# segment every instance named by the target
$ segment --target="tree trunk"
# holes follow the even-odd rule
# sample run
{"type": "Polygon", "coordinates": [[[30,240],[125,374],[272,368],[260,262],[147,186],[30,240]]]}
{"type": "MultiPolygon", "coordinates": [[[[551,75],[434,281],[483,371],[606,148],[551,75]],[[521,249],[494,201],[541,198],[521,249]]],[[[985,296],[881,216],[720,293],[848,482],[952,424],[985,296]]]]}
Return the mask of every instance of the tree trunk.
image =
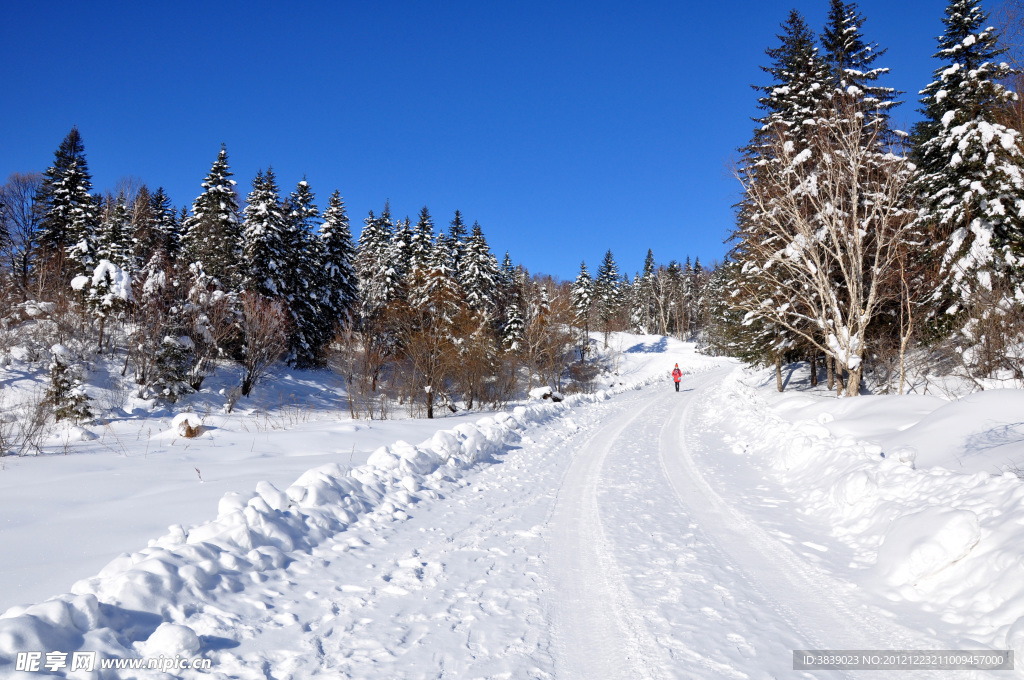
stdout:
{"type": "Polygon", "coordinates": [[[782,376],[782,359],[781,355],[776,358],[775,364],[776,374],[777,389],[780,393],[784,391],[784,388],[782,376]]]}
{"type": "Polygon", "coordinates": [[[825,360],[827,375],[827,387],[830,391],[835,388],[835,380],[834,361],[830,356],[826,355],[825,360]]]}
{"type": "Polygon", "coordinates": [[[434,404],[434,393],[432,389],[427,393],[426,403],[427,409],[427,419],[434,419],[434,412],[433,408],[434,404]]]}
{"type": "Polygon", "coordinates": [[[861,365],[858,365],[857,369],[849,371],[848,376],[848,381],[846,387],[846,396],[849,397],[858,396],[859,394],[860,383],[862,370],[861,365]]]}
{"type": "Polygon", "coordinates": [[[809,359],[810,375],[810,383],[813,388],[818,385],[817,367],[817,350],[811,352],[809,359]]]}

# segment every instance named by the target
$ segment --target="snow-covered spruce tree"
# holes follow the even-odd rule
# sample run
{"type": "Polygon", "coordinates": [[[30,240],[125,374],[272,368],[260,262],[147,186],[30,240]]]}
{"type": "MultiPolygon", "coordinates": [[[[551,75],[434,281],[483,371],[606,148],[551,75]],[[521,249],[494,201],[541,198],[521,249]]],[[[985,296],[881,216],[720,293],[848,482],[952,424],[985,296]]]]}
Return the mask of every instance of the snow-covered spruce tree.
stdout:
{"type": "Polygon", "coordinates": [[[327,209],[323,212],[323,223],[318,231],[321,274],[323,285],[321,292],[321,301],[324,307],[324,312],[332,325],[336,323],[351,323],[351,315],[358,298],[358,281],[354,267],[356,252],[350,229],[349,220],[340,193],[336,190],[329,198],[327,209]]]}
{"type": "Polygon", "coordinates": [[[951,0],[946,9],[944,34],[938,39],[940,51],[934,56],[942,62],[935,72],[935,80],[921,91],[924,119],[914,127],[912,157],[918,168],[915,184],[921,205],[916,229],[929,246],[928,254],[936,272],[937,284],[930,300],[930,320],[940,334],[969,327],[974,322],[965,311],[979,293],[1001,289],[1009,299],[1022,297],[1021,278],[1024,253],[1024,183],[1020,133],[997,123],[997,109],[1017,96],[998,82],[1010,75],[1009,66],[997,60],[1001,53],[994,30],[986,27],[987,17],[978,4],[968,0],[951,0]]]}
{"type": "MultiPolygon", "coordinates": [[[[134,254],[136,262],[141,269],[159,250],[165,252],[170,260],[177,259],[180,249],[180,223],[170,199],[161,186],[148,197],[148,204],[143,220],[137,225],[134,235],[134,254]]],[[[140,192],[140,198],[144,193],[140,192]]]]}
{"type": "Polygon", "coordinates": [[[467,410],[483,403],[488,375],[492,374],[497,361],[500,321],[498,315],[499,285],[499,264],[492,254],[479,224],[474,222],[470,236],[466,239],[462,262],[461,289],[463,296],[453,329],[456,357],[451,373],[454,388],[460,392],[467,410]]]}
{"type": "Polygon", "coordinates": [[[511,259],[509,252],[506,251],[499,270],[499,281],[501,286],[505,288],[512,288],[516,282],[516,268],[511,259]]]}
{"type": "Polygon", "coordinates": [[[461,277],[463,270],[463,266],[462,262],[464,254],[467,236],[467,229],[465,223],[459,210],[456,210],[453,220],[450,223],[448,233],[448,241],[452,256],[452,263],[456,280],[461,284],[461,277]]]}
{"type": "Polygon", "coordinates": [[[465,301],[469,308],[489,318],[494,314],[498,293],[499,266],[488,245],[479,224],[474,222],[471,233],[466,242],[461,265],[462,269],[460,278],[465,301]]]}
{"type": "Polygon", "coordinates": [[[694,335],[700,332],[700,327],[705,319],[705,288],[710,272],[706,272],[702,266],[699,257],[695,257],[694,267],[688,271],[683,271],[688,283],[685,303],[689,310],[690,325],[689,334],[694,335]]]}
{"type": "Polygon", "coordinates": [[[98,227],[95,239],[95,256],[97,261],[105,260],[115,265],[130,275],[136,269],[134,259],[132,255],[133,243],[128,206],[125,196],[122,194],[105,204],[104,216],[98,227]]]}
{"type": "Polygon", "coordinates": [[[286,279],[291,258],[288,246],[287,225],[280,201],[279,191],[272,169],[268,169],[265,175],[261,169],[252,182],[252,191],[248,194],[244,217],[242,240],[243,271],[242,280],[242,289],[265,297],[286,299],[288,288],[286,279]]]}
{"type": "Polygon", "coordinates": [[[409,304],[414,307],[435,306],[435,313],[445,315],[444,323],[450,328],[454,325],[459,306],[464,295],[455,277],[454,255],[449,238],[443,232],[437,234],[430,250],[430,255],[423,275],[417,275],[409,292],[409,304]],[[445,301],[445,306],[438,306],[438,301],[445,301]]]}
{"type": "Polygon", "coordinates": [[[290,320],[287,357],[290,363],[301,368],[313,366],[320,363],[323,348],[333,336],[334,320],[329,317],[322,302],[325,283],[322,277],[320,242],[313,237],[313,230],[319,217],[319,210],[315,202],[315,195],[304,177],[285,203],[286,220],[285,241],[288,265],[282,277],[285,288],[284,295],[290,320]]]}
{"type": "Polygon", "coordinates": [[[109,319],[116,319],[126,311],[128,304],[133,301],[133,295],[130,275],[121,268],[107,260],[101,260],[89,274],[75,276],[71,282],[71,288],[78,292],[81,302],[89,311],[98,324],[98,352],[102,353],[106,324],[109,319]]]}
{"type": "Polygon", "coordinates": [[[515,353],[521,348],[525,327],[525,322],[519,302],[514,301],[508,306],[505,317],[505,322],[502,330],[501,343],[502,347],[505,351],[515,353]]]}
{"type": "Polygon", "coordinates": [[[584,361],[586,353],[589,347],[589,327],[594,298],[594,283],[584,261],[580,265],[580,270],[571,288],[571,303],[573,311],[575,325],[580,329],[578,347],[579,345],[580,362],[584,361]]]}
{"type": "Polygon", "coordinates": [[[648,334],[644,301],[642,293],[642,280],[639,273],[635,273],[634,278],[630,286],[628,303],[629,309],[629,325],[631,332],[639,334],[648,334]]]}
{"type": "Polygon", "coordinates": [[[609,334],[612,329],[613,321],[621,306],[620,285],[618,267],[614,260],[613,253],[609,249],[597,271],[597,276],[594,283],[594,295],[597,318],[600,328],[604,335],[604,347],[607,348],[609,334]]]}
{"type": "Polygon", "coordinates": [[[128,359],[134,369],[134,380],[139,385],[138,394],[141,398],[158,398],[171,403],[192,390],[188,383],[193,341],[186,336],[185,313],[187,304],[185,287],[175,285],[177,273],[162,246],[158,246],[138,275],[141,285],[136,286],[136,303],[130,307],[128,359]]]}
{"type": "Polygon", "coordinates": [[[168,334],[162,340],[157,347],[154,359],[154,369],[153,380],[148,386],[151,394],[157,398],[170,403],[175,403],[183,396],[193,392],[187,381],[190,364],[187,339],[185,336],[177,337],[168,334]]]}
{"type": "Polygon", "coordinates": [[[76,127],[73,127],[55,153],[54,164],[46,170],[37,197],[37,205],[41,214],[38,243],[42,264],[54,268],[62,285],[66,285],[68,274],[84,273],[94,264],[92,243],[97,225],[96,203],[90,193],[92,186],[81,137],[76,127]]]}
{"type": "Polygon", "coordinates": [[[401,284],[400,289],[404,295],[405,287],[405,281],[411,266],[411,255],[413,231],[410,219],[406,217],[405,219],[397,222],[389,247],[389,259],[401,284]]]}
{"type": "Polygon", "coordinates": [[[206,276],[214,279],[224,291],[236,291],[241,281],[241,248],[242,238],[238,202],[234,187],[236,182],[230,178],[232,174],[228,165],[226,149],[223,145],[202,186],[204,190],[192,203],[192,214],[183,220],[181,244],[187,266],[198,262],[206,276]]]}
{"type": "Polygon", "coordinates": [[[77,424],[91,419],[93,414],[89,405],[89,399],[81,379],[80,368],[74,364],[70,351],[62,345],[55,345],[51,350],[52,357],[49,369],[49,383],[44,396],[44,403],[54,409],[55,420],[70,420],[77,424]]]}
{"type": "Polygon", "coordinates": [[[417,223],[410,237],[409,256],[407,277],[410,282],[414,281],[420,273],[424,273],[427,269],[431,257],[434,238],[434,225],[428,209],[425,205],[419,214],[417,223]]]}
{"type": "Polygon", "coordinates": [[[655,307],[654,296],[654,280],[656,273],[656,265],[652,249],[649,249],[646,256],[642,275],[636,289],[635,302],[635,314],[637,327],[643,329],[644,334],[653,332],[654,328],[655,307]]]}
{"type": "MultiPolygon", "coordinates": [[[[791,223],[786,234],[778,235],[775,229],[764,224],[765,216],[778,212],[773,203],[763,204],[753,198],[750,190],[762,181],[773,182],[786,175],[778,170],[788,162],[779,156],[778,140],[783,140],[783,147],[792,155],[803,154],[810,146],[824,105],[833,90],[825,62],[818,54],[813,33],[799,13],[793,9],[782,26],[778,47],[766,49],[771,64],[761,69],[773,78],[771,84],[755,88],[763,93],[757,103],[762,112],[750,143],[741,149],[743,155],[737,173],[746,190],[737,209],[737,226],[730,238],[733,243],[729,256],[737,265],[735,271],[740,277],[728,299],[744,310],[745,323],[762,330],[755,334],[737,334],[737,338],[745,338],[756,344],[740,352],[747,357],[760,357],[759,363],[774,363],[779,373],[783,358],[802,342],[802,334],[791,331],[789,326],[800,326],[806,333],[809,328],[793,305],[784,308],[794,316],[785,324],[778,323],[769,315],[762,315],[762,309],[771,307],[771,300],[781,300],[782,290],[757,273],[765,266],[764,253],[773,249],[782,249],[797,230],[791,223]]],[[[771,187],[777,199],[783,199],[788,192],[771,187]]],[[[804,216],[810,215],[811,207],[804,205],[799,213],[804,216]]]]}
{"type": "Polygon", "coordinates": [[[889,72],[888,68],[873,66],[876,59],[884,55],[887,50],[879,48],[877,44],[865,42],[862,32],[864,17],[859,13],[856,3],[839,0],[830,0],[830,9],[826,25],[821,36],[825,62],[828,69],[829,81],[833,89],[861,98],[866,106],[862,107],[873,116],[873,124],[887,124],[887,113],[895,104],[896,90],[879,84],[878,79],[889,72]]]}
{"type": "Polygon", "coordinates": [[[400,319],[395,319],[395,301],[403,301],[404,283],[399,277],[397,269],[390,263],[391,240],[394,229],[391,219],[389,206],[387,202],[383,211],[379,217],[370,212],[365,220],[357,249],[356,268],[359,278],[359,328],[366,374],[370,379],[372,392],[376,392],[382,372],[387,362],[398,350],[399,335],[394,326],[400,319]]]}
{"type": "Polygon", "coordinates": [[[390,215],[390,205],[386,203],[384,210],[378,218],[371,210],[364,222],[364,227],[359,237],[356,260],[356,269],[358,274],[361,314],[364,323],[373,319],[381,313],[389,302],[397,298],[401,283],[397,279],[398,272],[389,261],[393,226],[390,215]]]}
{"type": "Polygon", "coordinates": [[[498,269],[496,312],[494,320],[494,327],[496,335],[499,339],[499,346],[508,314],[509,305],[518,300],[518,289],[516,285],[515,267],[507,250],[498,269]]]}

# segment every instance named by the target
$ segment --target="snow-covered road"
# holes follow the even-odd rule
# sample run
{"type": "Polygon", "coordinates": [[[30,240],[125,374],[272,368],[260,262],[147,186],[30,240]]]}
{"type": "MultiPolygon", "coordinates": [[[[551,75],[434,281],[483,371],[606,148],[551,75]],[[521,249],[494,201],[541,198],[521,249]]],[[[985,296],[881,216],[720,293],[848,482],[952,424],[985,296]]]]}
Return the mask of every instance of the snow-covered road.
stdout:
{"type": "Polygon", "coordinates": [[[573,462],[562,482],[551,523],[548,566],[557,586],[550,599],[554,607],[557,677],[609,677],[636,678],[678,677],[719,678],[769,677],[791,674],[792,649],[934,649],[936,643],[904,630],[863,605],[849,587],[800,557],[725,499],[745,493],[739,484],[717,491],[705,480],[691,452],[736,465],[741,460],[725,452],[721,433],[700,428],[694,420],[694,405],[706,402],[709,389],[721,382],[723,371],[686,379],[682,395],[648,390],[620,408],[614,417],[575,448],[573,462]]]}
{"type": "Polygon", "coordinates": [[[654,386],[571,412],[561,420],[535,428],[501,461],[450,485],[443,499],[417,504],[406,521],[384,524],[365,520],[282,569],[265,573],[267,581],[204,607],[189,618],[189,626],[212,639],[238,640],[241,645],[221,651],[214,671],[237,677],[261,677],[269,669],[275,678],[341,674],[353,677],[760,678],[799,676],[792,668],[792,649],[935,648],[936,643],[915,636],[862,605],[848,587],[801,557],[726,500],[740,488],[715,490],[703,477],[696,459],[725,456],[720,434],[696,424],[693,409],[725,375],[723,371],[686,378],[681,394],[654,386]]]}
{"type": "MultiPolygon", "coordinates": [[[[792,670],[793,649],[941,649],[951,644],[906,628],[848,581],[849,550],[751,457],[737,454],[738,429],[711,409],[732,367],[686,376],[679,394],[665,381],[605,398],[571,400],[561,407],[522,409],[521,425],[508,425],[490,463],[465,467],[429,463],[422,475],[406,472],[427,461],[420,449],[397,443],[392,451],[372,455],[367,473],[309,472],[284,494],[264,485],[254,497],[225,498],[217,522],[152,542],[150,548],[110,565],[98,578],[78,584],[73,595],[0,618],[0,649],[98,649],[109,657],[201,654],[213,662],[209,673],[178,672],[174,676],[237,678],[666,678],[889,677],[889,672],[803,672],[792,670]]],[[[516,422],[507,416],[481,428],[516,422]]],[[[432,442],[456,441],[452,435],[437,435],[432,442]]],[[[914,677],[952,677],[947,675],[916,672],[914,677]]]]}

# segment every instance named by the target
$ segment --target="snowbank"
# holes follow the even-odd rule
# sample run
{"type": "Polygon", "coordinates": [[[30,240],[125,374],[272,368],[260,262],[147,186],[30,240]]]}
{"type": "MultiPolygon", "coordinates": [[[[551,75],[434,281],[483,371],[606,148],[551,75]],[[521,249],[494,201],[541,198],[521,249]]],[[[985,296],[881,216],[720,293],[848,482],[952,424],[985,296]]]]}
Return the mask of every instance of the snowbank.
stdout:
{"type": "Polygon", "coordinates": [[[802,395],[779,399],[774,409],[753,385],[757,378],[743,369],[735,370],[706,411],[739,434],[732,448],[739,455],[761,457],[799,501],[803,511],[833,527],[833,535],[853,550],[854,563],[850,565],[862,586],[886,599],[913,601],[960,632],[967,644],[1024,650],[1024,563],[1019,554],[1024,543],[1024,483],[1010,472],[963,472],[919,464],[944,459],[989,420],[1020,413],[1024,395],[1011,391],[978,394],[956,403],[908,398],[859,397],[854,399],[818,401],[802,395]],[[893,427],[903,428],[899,436],[878,437],[880,429],[891,434],[893,427]]]}

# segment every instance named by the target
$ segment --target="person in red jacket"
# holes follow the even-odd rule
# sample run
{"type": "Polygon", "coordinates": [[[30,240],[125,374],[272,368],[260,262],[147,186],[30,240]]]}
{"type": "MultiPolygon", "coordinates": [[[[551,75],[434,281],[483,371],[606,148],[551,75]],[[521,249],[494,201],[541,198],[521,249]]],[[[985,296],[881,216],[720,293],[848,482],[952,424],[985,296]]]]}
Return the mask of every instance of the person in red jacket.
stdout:
{"type": "Polygon", "coordinates": [[[671,374],[674,380],[675,386],[675,390],[679,393],[680,382],[682,374],[677,362],[671,374]]]}

